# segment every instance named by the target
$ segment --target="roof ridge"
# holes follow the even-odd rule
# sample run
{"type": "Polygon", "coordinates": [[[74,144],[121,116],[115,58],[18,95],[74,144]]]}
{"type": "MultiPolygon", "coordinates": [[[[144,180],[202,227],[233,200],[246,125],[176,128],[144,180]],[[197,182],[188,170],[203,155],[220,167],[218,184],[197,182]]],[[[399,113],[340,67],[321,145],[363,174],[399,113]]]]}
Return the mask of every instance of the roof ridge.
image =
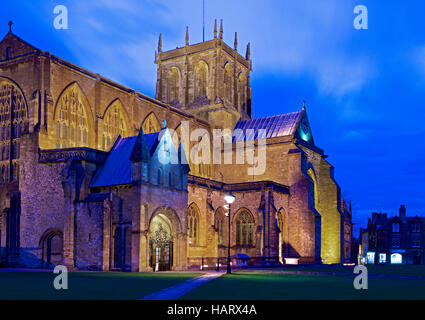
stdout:
{"type": "Polygon", "coordinates": [[[301,109],[300,111],[296,111],[292,112],[279,114],[267,116],[256,118],[244,120],[240,120],[241,122],[244,121],[248,121],[261,120],[265,119],[274,118],[281,116],[294,114],[297,113],[301,113],[302,111],[301,109]]]}

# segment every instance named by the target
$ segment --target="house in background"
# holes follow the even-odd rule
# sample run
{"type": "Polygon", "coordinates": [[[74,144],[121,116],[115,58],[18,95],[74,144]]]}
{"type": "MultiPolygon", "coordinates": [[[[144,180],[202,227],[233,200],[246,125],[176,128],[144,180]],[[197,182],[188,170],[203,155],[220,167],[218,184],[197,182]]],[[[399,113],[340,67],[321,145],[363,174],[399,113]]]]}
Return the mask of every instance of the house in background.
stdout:
{"type": "Polygon", "coordinates": [[[368,219],[368,224],[366,229],[360,228],[359,245],[359,263],[374,264],[425,264],[424,257],[425,217],[413,216],[415,217],[406,217],[406,209],[405,205],[401,205],[398,216],[388,217],[387,213],[379,213],[373,212],[372,217],[368,219]]]}

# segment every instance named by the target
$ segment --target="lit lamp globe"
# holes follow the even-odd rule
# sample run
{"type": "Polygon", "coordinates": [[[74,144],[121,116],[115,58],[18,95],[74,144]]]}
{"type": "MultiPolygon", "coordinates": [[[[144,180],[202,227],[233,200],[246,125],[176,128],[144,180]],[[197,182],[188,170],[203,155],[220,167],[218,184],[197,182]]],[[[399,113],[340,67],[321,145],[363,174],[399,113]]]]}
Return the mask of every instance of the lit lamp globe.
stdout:
{"type": "Polygon", "coordinates": [[[231,192],[230,193],[224,196],[224,200],[225,200],[227,204],[232,204],[235,200],[235,198],[231,192]]]}

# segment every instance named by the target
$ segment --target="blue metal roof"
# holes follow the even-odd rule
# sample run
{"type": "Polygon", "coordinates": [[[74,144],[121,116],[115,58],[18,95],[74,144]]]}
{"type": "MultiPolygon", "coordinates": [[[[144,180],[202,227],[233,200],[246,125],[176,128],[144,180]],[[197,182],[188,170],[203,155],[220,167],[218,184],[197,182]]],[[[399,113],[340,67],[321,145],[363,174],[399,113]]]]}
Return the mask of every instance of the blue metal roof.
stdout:
{"type": "Polygon", "coordinates": [[[130,156],[134,146],[137,137],[130,137],[126,138],[119,138],[111,150],[103,167],[99,169],[96,173],[89,186],[90,187],[100,187],[104,186],[128,184],[131,183],[131,165],[130,156]]]}
{"type": "MultiPolygon", "coordinates": [[[[131,182],[131,162],[130,157],[134,148],[137,139],[137,135],[132,137],[122,138],[118,139],[110,151],[103,167],[99,168],[91,182],[89,187],[102,187],[106,186],[130,184],[131,182]]],[[[144,134],[144,139],[151,156],[155,151],[159,142],[158,139],[159,132],[148,134],[144,134]]]]}
{"type": "Polygon", "coordinates": [[[237,134],[233,137],[233,141],[252,140],[260,139],[265,138],[270,138],[290,135],[294,134],[295,130],[303,111],[296,112],[260,118],[249,120],[241,120],[236,124],[235,129],[241,129],[243,132],[234,132],[237,134]],[[265,130],[265,134],[261,136],[258,136],[258,130],[263,129],[265,130]],[[247,132],[245,130],[253,130],[247,132]]]}

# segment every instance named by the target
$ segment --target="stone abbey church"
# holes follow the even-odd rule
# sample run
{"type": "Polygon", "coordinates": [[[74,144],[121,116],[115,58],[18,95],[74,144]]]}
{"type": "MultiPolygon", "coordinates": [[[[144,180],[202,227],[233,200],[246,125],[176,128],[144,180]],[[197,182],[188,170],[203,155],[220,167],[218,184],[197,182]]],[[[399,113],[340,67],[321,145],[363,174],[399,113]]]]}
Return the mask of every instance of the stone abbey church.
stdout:
{"type": "MultiPolygon", "coordinates": [[[[1,265],[46,268],[61,264],[71,269],[151,271],[156,270],[183,270],[226,263],[229,224],[228,211],[224,196],[230,192],[236,197],[230,211],[231,255],[249,256],[248,265],[276,265],[288,263],[345,263],[351,258],[352,234],[351,209],[341,197],[340,187],[334,179],[334,167],[327,162],[325,152],[316,145],[312,135],[305,106],[294,112],[261,118],[253,118],[250,82],[251,63],[249,43],[244,56],[238,53],[236,34],[233,48],[224,42],[222,22],[218,32],[216,23],[212,40],[190,45],[187,30],[185,46],[164,52],[160,35],[155,58],[157,69],[156,97],[152,98],[34,47],[13,33],[11,26],[0,44],[0,239],[1,265]],[[265,134],[266,162],[262,171],[251,175],[247,169],[255,164],[206,161],[195,163],[190,156],[200,143],[212,144],[205,137],[183,144],[179,139],[183,134],[183,121],[191,130],[200,129],[212,136],[213,129],[263,130],[265,134]],[[167,164],[160,160],[163,156],[177,157],[179,161],[167,164]]],[[[261,151],[254,135],[244,134],[230,138],[233,152],[250,141],[254,146],[253,155],[261,151]]]]}

